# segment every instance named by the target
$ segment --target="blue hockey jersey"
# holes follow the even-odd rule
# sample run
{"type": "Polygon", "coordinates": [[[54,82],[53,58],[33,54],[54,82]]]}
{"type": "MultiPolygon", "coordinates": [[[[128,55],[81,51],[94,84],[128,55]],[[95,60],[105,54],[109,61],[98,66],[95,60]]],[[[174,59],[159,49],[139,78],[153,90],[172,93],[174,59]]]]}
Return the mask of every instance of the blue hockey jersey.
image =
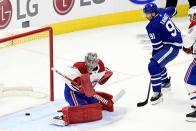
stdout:
{"type": "Polygon", "coordinates": [[[182,47],[182,39],[180,30],[178,29],[171,19],[177,12],[175,8],[173,7],[169,7],[165,9],[161,8],[157,9],[159,10],[159,14],[152,19],[146,27],[146,29],[147,31],[152,44],[153,50],[157,50],[161,49],[164,45],[165,44],[167,44],[180,48],[182,47]]]}

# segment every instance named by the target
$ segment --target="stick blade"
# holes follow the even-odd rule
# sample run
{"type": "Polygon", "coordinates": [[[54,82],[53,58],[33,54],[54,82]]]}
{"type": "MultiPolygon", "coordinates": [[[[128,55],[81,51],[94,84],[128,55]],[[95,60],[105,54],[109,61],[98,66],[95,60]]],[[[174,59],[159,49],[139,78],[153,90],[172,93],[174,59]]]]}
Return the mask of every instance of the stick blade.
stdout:
{"type": "Polygon", "coordinates": [[[118,93],[113,99],[114,104],[115,103],[126,93],[124,89],[123,89],[119,92],[118,93]]]}
{"type": "Polygon", "coordinates": [[[137,107],[141,107],[146,105],[147,103],[147,101],[145,101],[143,102],[137,103],[137,107]]]}

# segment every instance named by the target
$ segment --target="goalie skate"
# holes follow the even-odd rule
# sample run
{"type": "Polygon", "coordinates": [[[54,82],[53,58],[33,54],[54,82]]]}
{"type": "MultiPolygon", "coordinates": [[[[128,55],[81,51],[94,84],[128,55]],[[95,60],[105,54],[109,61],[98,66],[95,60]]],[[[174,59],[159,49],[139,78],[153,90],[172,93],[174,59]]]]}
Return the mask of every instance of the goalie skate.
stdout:
{"type": "Polygon", "coordinates": [[[51,119],[51,123],[56,125],[63,126],[67,126],[68,124],[63,120],[63,116],[56,116],[51,119]]]}

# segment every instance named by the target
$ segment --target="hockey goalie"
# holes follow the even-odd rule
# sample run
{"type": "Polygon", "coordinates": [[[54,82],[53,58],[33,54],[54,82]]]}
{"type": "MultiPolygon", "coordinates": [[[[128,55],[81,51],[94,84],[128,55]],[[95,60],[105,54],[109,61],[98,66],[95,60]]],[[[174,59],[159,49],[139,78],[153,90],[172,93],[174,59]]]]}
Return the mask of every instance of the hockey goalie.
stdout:
{"type": "Polygon", "coordinates": [[[62,108],[62,109],[57,112],[62,112],[62,115],[53,117],[51,120],[52,123],[58,125],[66,126],[70,124],[77,123],[94,121],[103,119],[102,118],[102,110],[106,110],[110,112],[113,112],[113,102],[112,100],[113,96],[107,93],[94,91],[94,88],[98,82],[101,85],[107,82],[110,77],[112,76],[113,72],[104,66],[104,64],[98,57],[96,53],[88,53],[85,57],[85,61],[83,62],[77,62],[71,66],[68,66],[66,70],[65,71],[65,75],[70,79],[63,79],[65,80],[65,84],[64,95],[65,99],[69,104],[70,106],[62,108]],[[95,96],[97,95],[104,99],[97,99],[95,96]],[[106,104],[104,100],[108,102],[106,104]]]}

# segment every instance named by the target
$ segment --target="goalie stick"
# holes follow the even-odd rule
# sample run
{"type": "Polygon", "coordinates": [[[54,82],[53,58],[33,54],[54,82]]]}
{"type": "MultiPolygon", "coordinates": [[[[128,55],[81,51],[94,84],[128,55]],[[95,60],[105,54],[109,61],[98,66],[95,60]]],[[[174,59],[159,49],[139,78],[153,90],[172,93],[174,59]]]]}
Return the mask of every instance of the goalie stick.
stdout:
{"type": "MultiPolygon", "coordinates": [[[[124,91],[123,89],[119,92],[118,93],[112,100],[114,103],[118,101],[125,93],[125,89],[124,91]]],[[[56,69],[55,68],[51,68],[51,70],[52,70],[63,77],[72,82],[76,84],[76,85],[78,84],[71,79],[60,72],[56,69]]],[[[94,97],[100,101],[104,104],[107,105],[108,104],[108,100],[107,100],[99,95],[97,94],[96,94],[92,97],[94,97]]]]}
{"type": "Polygon", "coordinates": [[[151,88],[151,79],[150,81],[148,91],[147,97],[145,101],[143,102],[141,102],[137,103],[137,107],[141,107],[146,105],[148,102],[149,97],[151,88]]]}

